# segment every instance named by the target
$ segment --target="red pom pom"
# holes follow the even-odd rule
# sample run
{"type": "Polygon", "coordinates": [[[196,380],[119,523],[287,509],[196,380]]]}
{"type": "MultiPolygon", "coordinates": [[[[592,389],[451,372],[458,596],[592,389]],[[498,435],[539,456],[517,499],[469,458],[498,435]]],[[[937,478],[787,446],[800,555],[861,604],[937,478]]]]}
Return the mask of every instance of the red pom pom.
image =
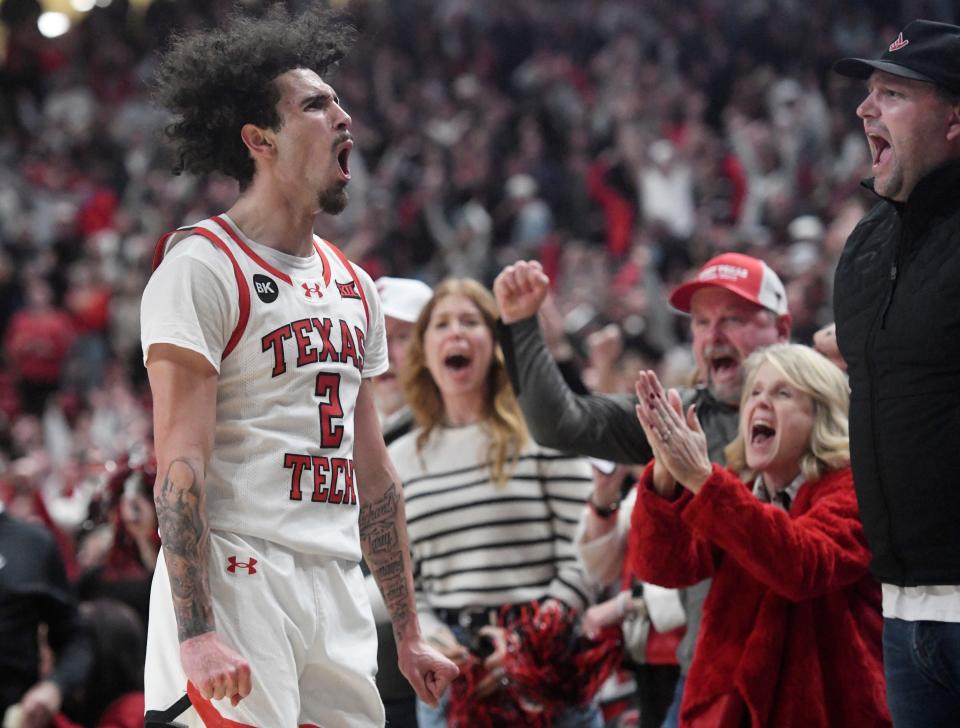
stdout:
{"type": "Polygon", "coordinates": [[[477,685],[490,673],[483,665],[483,661],[471,656],[466,664],[462,665],[460,674],[450,687],[447,721],[448,728],[502,728],[509,726],[536,728],[548,728],[547,716],[536,706],[525,705],[510,684],[498,686],[494,692],[484,697],[478,697],[476,693],[477,685]]]}
{"type": "Polygon", "coordinates": [[[556,716],[564,709],[588,704],[608,676],[619,664],[622,656],[621,631],[617,628],[608,628],[594,641],[579,632],[576,612],[554,605],[545,609],[536,604],[523,610],[511,622],[501,616],[501,625],[509,631],[508,647],[502,666],[507,681],[487,697],[476,697],[476,686],[489,674],[481,659],[472,656],[462,667],[460,675],[451,686],[447,722],[451,728],[501,728],[505,726],[523,726],[527,728],[545,728],[553,724],[556,716]]]}
{"type": "Polygon", "coordinates": [[[522,611],[520,617],[509,626],[513,634],[504,664],[505,671],[516,691],[528,701],[542,706],[549,715],[555,715],[558,711],[571,706],[581,706],[589,703],[613,669],[619,665],[622,655],[621,630],[609,627],[594,641],[580,633],[576,612],[552,606],[544,610],[536,605],[531,609],[522,611]]]}

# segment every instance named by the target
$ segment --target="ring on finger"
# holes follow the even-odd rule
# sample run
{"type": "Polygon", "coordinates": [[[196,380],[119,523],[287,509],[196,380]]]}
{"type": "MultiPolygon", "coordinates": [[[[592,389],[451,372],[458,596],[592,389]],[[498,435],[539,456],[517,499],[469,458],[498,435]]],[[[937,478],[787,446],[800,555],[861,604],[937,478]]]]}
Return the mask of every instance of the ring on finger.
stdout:
{"type": "Polygon", "coordinates": [[[661,431],[660,436],[663,442],[668,442],[671,438],[672,434],[671,430],[667,429],[661,431]]]}

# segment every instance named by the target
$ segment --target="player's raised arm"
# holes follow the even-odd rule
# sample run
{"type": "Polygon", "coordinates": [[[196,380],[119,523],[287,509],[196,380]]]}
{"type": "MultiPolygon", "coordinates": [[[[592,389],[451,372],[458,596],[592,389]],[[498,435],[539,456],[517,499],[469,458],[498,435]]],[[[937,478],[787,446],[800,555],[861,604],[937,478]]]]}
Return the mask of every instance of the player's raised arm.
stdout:
{"type": "Polygon", "coordinates": [[[379,587],[390,615],[397,646],[400,669],[423,701],[435,705],[447,686],[458,674],[458,668],[426,643],[422,637],[416,613],[409,543],[406,526],[402,485],[386,451],[368,382],[361,384],[355,415],[355,458],[360,505],[359,526],[363,555],[379,587]]]}
{"type": "Polygon", "coordinates": [[[153,344],[150,349],[147,368],[154,399],[154,423],[158,473],[154,493],[164,557],[169,575],[181,649],[181,658],[186,675],[205,698],[233,697],[234,703],[250,693],[250,668],[243,658],[220,641],[216,634],[207,570],[208,529],[204,488],[206,468],[213,444],[216,408],[217,372],[202,355],[170,344],[153,344]]]}

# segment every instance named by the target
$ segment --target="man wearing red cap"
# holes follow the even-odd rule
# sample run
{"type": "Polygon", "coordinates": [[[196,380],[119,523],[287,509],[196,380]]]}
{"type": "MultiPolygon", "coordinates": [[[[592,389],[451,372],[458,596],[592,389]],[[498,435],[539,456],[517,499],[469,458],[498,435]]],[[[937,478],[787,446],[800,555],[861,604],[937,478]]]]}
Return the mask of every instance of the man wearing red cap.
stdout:
{"type": "MultiPolygon", "coordinates": [[[[685,408],[694,403],[713,463],[725,463],[724,448],[736,437],[742,378],[742,362],[756,349],[789,340],[791,323],[785,290],[777,275],[762,261],[742,254],[726,253],[709,260],[694,279],[673,290],[669,301],[677,310],[690,315],[693,353],[703,385],[679,390],[685,408]]],[[[494,289],[502,320],[500,338],[512,382],[531,434],[541,445],[621,463],[646,463],[653,455],[635,413],[636,397],[629,395],[576,395],[569,389],[547,350],[536,317],[550,283],[538,262],[522,261],[506,267],[495,280],[494,289]]],[[[678,707],[685,673],[691,664],[703,601],[710,585],[707,581],[683,591],[683,599],[687,617],[687,632],[676,653],[682,672],[674,703],[678,707]]],[[[593,532],[615,531],[618,501],[601,502],[597,490],[591,498],[589,519],[595,519],[593,532]]]]}
{"type": "Polygon", "coordinates": [[[956,454],[960,439],[960,171],[960,27],[918,19],[908,24],[877,59],[844,58],[833,66],[838,73],[867,81],[867,96],[857,109],[872,153],[872,178],[864,184],[881,199],[850,235],[836,270],[834,302],[839,347],[850,374],[850,451],[861,517],[872,554],[871,570],[883,588],[884,654],[888,700],[896,727],[958,725],[960,706],[960,508],[956,454]]]}

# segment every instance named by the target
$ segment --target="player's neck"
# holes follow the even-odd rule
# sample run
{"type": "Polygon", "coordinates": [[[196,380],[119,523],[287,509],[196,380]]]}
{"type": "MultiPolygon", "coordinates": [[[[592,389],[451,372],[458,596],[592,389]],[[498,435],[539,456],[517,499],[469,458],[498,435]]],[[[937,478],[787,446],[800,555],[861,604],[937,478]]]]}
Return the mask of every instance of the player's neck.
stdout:
{"type": "Polygon", "coordinates": [[[226,212],[246,236],[257,242],[273,248],[281,252],[302,257],[309,256],[313,249],[313,227],[316,214],[315,210],[305,208],[290,198],[279,194],[267,194],[257,189],[255,183],[238,197],[238,201],[226,212]]]}

